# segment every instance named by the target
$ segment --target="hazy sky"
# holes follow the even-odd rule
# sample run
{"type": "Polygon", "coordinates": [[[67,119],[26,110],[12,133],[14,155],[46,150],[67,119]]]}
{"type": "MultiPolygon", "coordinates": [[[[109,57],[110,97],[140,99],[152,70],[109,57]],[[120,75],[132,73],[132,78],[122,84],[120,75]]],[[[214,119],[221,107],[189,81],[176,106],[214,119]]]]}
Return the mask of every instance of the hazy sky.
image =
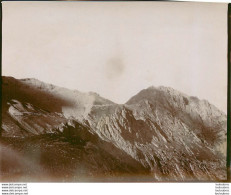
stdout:
{"type": "Polygon", "coordinates": [[[33,77],[46,82],[72,89],[76,89],[84,92],[93,91],[117,103],[124,103],[132,96],[141,90],[150,86],[168,86],[181,91],[188,95],[197,96],[202,99],[206,99],[226,113],[227,63],[227,4],[205,3],[191,3],[137,2],[2,2],[3,6],[3,52],[2,67],[3,75],[19,78],[33,77]]]}

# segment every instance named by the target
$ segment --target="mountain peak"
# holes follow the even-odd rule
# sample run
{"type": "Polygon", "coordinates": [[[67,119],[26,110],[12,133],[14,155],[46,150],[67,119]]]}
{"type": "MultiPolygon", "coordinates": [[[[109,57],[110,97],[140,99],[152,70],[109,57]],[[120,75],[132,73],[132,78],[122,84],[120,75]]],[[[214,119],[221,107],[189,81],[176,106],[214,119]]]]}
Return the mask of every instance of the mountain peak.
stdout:
{"type": "Polygon", "coordinates": [[[181,96],[188,97],[188,96],[170,87],[161,86],[157,87],[153,86],[151,86],[147,88],[142,90],[137,94],[133,96],[133,97],[128,100],[126,104],[133,104],[137,103],[142,100],[146,99],[147,100],[155,101],[159,100],[161,101],[167,96],[181,96]]]}

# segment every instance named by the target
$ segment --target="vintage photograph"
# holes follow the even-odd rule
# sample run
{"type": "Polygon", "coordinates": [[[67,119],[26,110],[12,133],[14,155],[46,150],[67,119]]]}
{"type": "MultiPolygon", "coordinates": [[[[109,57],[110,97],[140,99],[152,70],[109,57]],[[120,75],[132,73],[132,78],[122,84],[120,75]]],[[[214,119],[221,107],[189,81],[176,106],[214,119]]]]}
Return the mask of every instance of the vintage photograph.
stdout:
{"type": "Polygon", "coordinates": [[[227,180],[227,27],[227,17],[228,3],[162,2],[121,2],[97,2],[39,1],[35,2],[25,1],[2,2],[2,79],[0,157],[0,182],[215,182],[227,180]]]}

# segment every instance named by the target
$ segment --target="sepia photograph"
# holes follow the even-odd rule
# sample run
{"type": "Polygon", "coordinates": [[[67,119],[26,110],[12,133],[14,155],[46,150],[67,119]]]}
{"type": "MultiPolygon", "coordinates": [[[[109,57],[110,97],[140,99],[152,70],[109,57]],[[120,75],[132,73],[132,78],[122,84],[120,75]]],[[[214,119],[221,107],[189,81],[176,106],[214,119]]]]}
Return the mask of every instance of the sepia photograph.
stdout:
{"type": "Polygon", "coordinates": [[[227,180],[227,78],[228,3],[173,2],[137,1],[132,2],[114,1],[110,2],[66,1],[2,1],[2,74],[0,156],[0,182],[223,182],[227,180]]]}

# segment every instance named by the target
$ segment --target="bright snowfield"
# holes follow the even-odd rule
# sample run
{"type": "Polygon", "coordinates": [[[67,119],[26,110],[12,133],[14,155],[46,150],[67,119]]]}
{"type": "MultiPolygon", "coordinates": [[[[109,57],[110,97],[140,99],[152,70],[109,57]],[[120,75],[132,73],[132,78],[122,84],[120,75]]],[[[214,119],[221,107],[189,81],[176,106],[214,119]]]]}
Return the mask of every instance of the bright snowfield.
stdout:
{"type": "Polygon", "coordinates": [[[18,80],[11,77],[3,77],[2,115],[1,142],[1,162],[0,181],[67,181],[71,182],[86,181],[138,181],[142,182],[147,181],[221,181],[226,179],[226,144],[227,118],[225,114],[207,101],[192,97],[168,87],[150,87],[141,91],[130,99],[124,104],[116,104],[92,92],[86,93],[59,87],[33,79],[24,79],[18,80]]]}

